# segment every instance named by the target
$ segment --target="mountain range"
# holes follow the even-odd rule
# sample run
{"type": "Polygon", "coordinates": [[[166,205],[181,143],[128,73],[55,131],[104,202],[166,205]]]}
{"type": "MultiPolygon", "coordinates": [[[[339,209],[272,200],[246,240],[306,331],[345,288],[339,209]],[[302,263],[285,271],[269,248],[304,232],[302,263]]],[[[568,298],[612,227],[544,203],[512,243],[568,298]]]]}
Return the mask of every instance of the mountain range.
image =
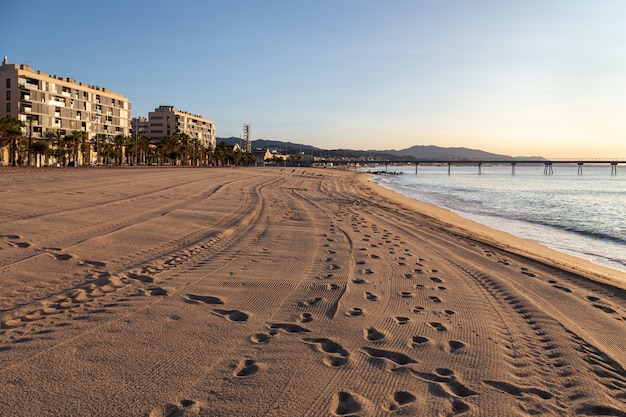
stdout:
{"type": "MultiPolygon", "coordinates": [[[[252,140],[252,149],[267,149],[284,154],[303,154],[332,159],[339,158],[349,158],[391,160],[421,159],[434,160],[461,160],[465,159],[474,160],[498,160],[505,161],[517,159],[542,159],[542,157],[515,157],[462,147],[455,147],[449,148],[430,145],[417,145],[399,150],[361,150],[341,149],[327,150],[308,145],[267,139],[252,140]]],[[[225,142],[230,145],[239,144],[244,147],[243,139],[235,137],[223,138],[217,137],[217,143],[225,142]]]]}

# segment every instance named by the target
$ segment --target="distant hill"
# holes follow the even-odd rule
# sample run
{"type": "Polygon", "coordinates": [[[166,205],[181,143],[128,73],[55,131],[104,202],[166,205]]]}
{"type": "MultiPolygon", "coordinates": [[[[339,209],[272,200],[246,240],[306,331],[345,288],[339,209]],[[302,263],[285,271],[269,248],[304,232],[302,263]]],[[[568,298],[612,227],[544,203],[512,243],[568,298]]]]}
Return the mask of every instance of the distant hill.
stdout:
{"type": "MultiPolygon", "coordinates": [[[[465,159],[496,160],[506,161],[516,159],[543,159],[539,157],[515,157],[487,152],[480,150],[458,147],[449,148],[430,145],[417,145],[401,150],[358,150],[342,149],[328,150],[302,144],[264,139],[252,140],[252,148],[275,150],[284,154],[298,154],[302,153],[319,157],[334,158],[349,158],[391,160],[425,159],[430,160],[461,160],[465,159]]],[[[235,137],[217,138],[217,144],[223,141],[232,146],[238,142],[242,147],[246,145],[242,139],[235,137]]]]}
{"type": "Polygon", "coordinates": [[[416,145],[406,149],[398,150],[386,150],[381,152],[401,157],[408,157],[418,159],[430,159],[457,160],[461,159],[502,160],[509,160],[514,158],[507,155],[496,154],[478,150],[461,147],[446,148],[435,146],[416,145]]]}

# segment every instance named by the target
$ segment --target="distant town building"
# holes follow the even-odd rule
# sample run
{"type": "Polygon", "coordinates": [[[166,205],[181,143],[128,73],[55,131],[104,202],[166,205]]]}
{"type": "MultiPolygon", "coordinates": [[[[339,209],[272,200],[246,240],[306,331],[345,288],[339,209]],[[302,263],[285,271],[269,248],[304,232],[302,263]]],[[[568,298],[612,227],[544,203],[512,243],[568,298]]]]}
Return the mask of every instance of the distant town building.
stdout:
{"type": "Polygon", "coordinates": [[[216,148],[216,141],[215,126],[213,121],[205,119],[201,116],[178,110],[171,106],[163,106],[163,105],[148,114],[148,128],[146,137],[152,141],[156,141],[166,137],[171,136],[176,133],[184,133],[188,135],[193,139],[199,139],[204,147],[216,148]]]}
{"type": "Polygon", "coordinates": [[[132,118],[131,123],[131,132],[132,136],[137,137],[148,137],[149,131],[149,120],[145,117],[135,117],[137,118],[132,118]]]}
{"type": "MultiPolygon", "coordinates": [[[[68,135],[74,131],[85,131],[87,142],[99,134],[111,138],[119,135],[130,136],[131,102],[124,96],[105,88],[80,82],[73,79],[48,74],[34,69],[27,65],[9,64],[6,56],[0,67],[0,117],[9,116],[16,117],[25,123],[24,134],[34,139],[50,139],[54,134],[68,135]]],[[[97,157],[91,148],[88,152],[81,153],[79,163],[93,163],[97,157]]]]}

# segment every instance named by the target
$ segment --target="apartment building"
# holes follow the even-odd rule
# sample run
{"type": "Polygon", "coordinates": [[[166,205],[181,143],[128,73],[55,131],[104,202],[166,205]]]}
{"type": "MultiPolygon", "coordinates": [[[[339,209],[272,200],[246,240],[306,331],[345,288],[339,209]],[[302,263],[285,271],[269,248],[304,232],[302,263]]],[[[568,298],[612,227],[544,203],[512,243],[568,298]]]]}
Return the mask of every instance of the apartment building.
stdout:
{"type": "Polygon", "coordinates": [[[135,117],[131,119],[131,132],[132,136],[137,137],[149,137],[149,123],[147,117],[135,117]]]}
{"type": "MultiPolygon", "coordinates": [[[[130,136],[131,102],[121,94],[113,92],[106,88],[78,82],[72,78],[66,78],[48,74],[25,65],[10,64],[5,56],[0,69],[0,117],[9,116],[17,117],[27,125],[23,133],[30,137],[32,128],[32,139],[48,139],[57,133],[65,135],[75,131],[85,131],[88,141],[99,134],[112,138],[119,135],[130,136]]],[[[98,157],[92,149],[80,155],[86,160],[77,161],[84,164],[95,163],[98,157]]]]}
{"type": "MultiPolygon", "coordinates": [[[[178,110],[171,106],[161,106],[148,114],[148,132],[147,136],[151,141],[155,141],[167,136],[171,136],[176,133],[185,133],[193,139],[199,139],[204,147],[216,148],[216,139],[215,126],[213,121],[205,119],[201,116],[178,110]]],[[[138,127],[142,125],[138,123],[138,127]]]]}

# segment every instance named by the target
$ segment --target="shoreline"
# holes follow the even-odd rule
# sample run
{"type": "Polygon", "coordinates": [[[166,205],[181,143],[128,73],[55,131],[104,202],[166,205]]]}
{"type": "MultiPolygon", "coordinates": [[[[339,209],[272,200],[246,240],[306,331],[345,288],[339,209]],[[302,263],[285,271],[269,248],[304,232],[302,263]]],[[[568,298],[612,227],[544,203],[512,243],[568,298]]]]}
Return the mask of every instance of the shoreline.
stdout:
{"type": "Polygon", "coordinates": [[[626,290],[626,273],[615,269],[594,263],[586,259],[564,253],[532,241],[514,236],[509,233],[501,231],[463,217],[447,209],[413,199],[395,191],[384,187],[370,180],[371,174],[366,172],[356,174],[361,176],[361,182],[368,187],[372,186],[380,194],[386,198],[409,207],[424,215],[446,224],[455,232],[510,252],[584,277],[601,283],[614,286],[622,290],[626,290]]]}

